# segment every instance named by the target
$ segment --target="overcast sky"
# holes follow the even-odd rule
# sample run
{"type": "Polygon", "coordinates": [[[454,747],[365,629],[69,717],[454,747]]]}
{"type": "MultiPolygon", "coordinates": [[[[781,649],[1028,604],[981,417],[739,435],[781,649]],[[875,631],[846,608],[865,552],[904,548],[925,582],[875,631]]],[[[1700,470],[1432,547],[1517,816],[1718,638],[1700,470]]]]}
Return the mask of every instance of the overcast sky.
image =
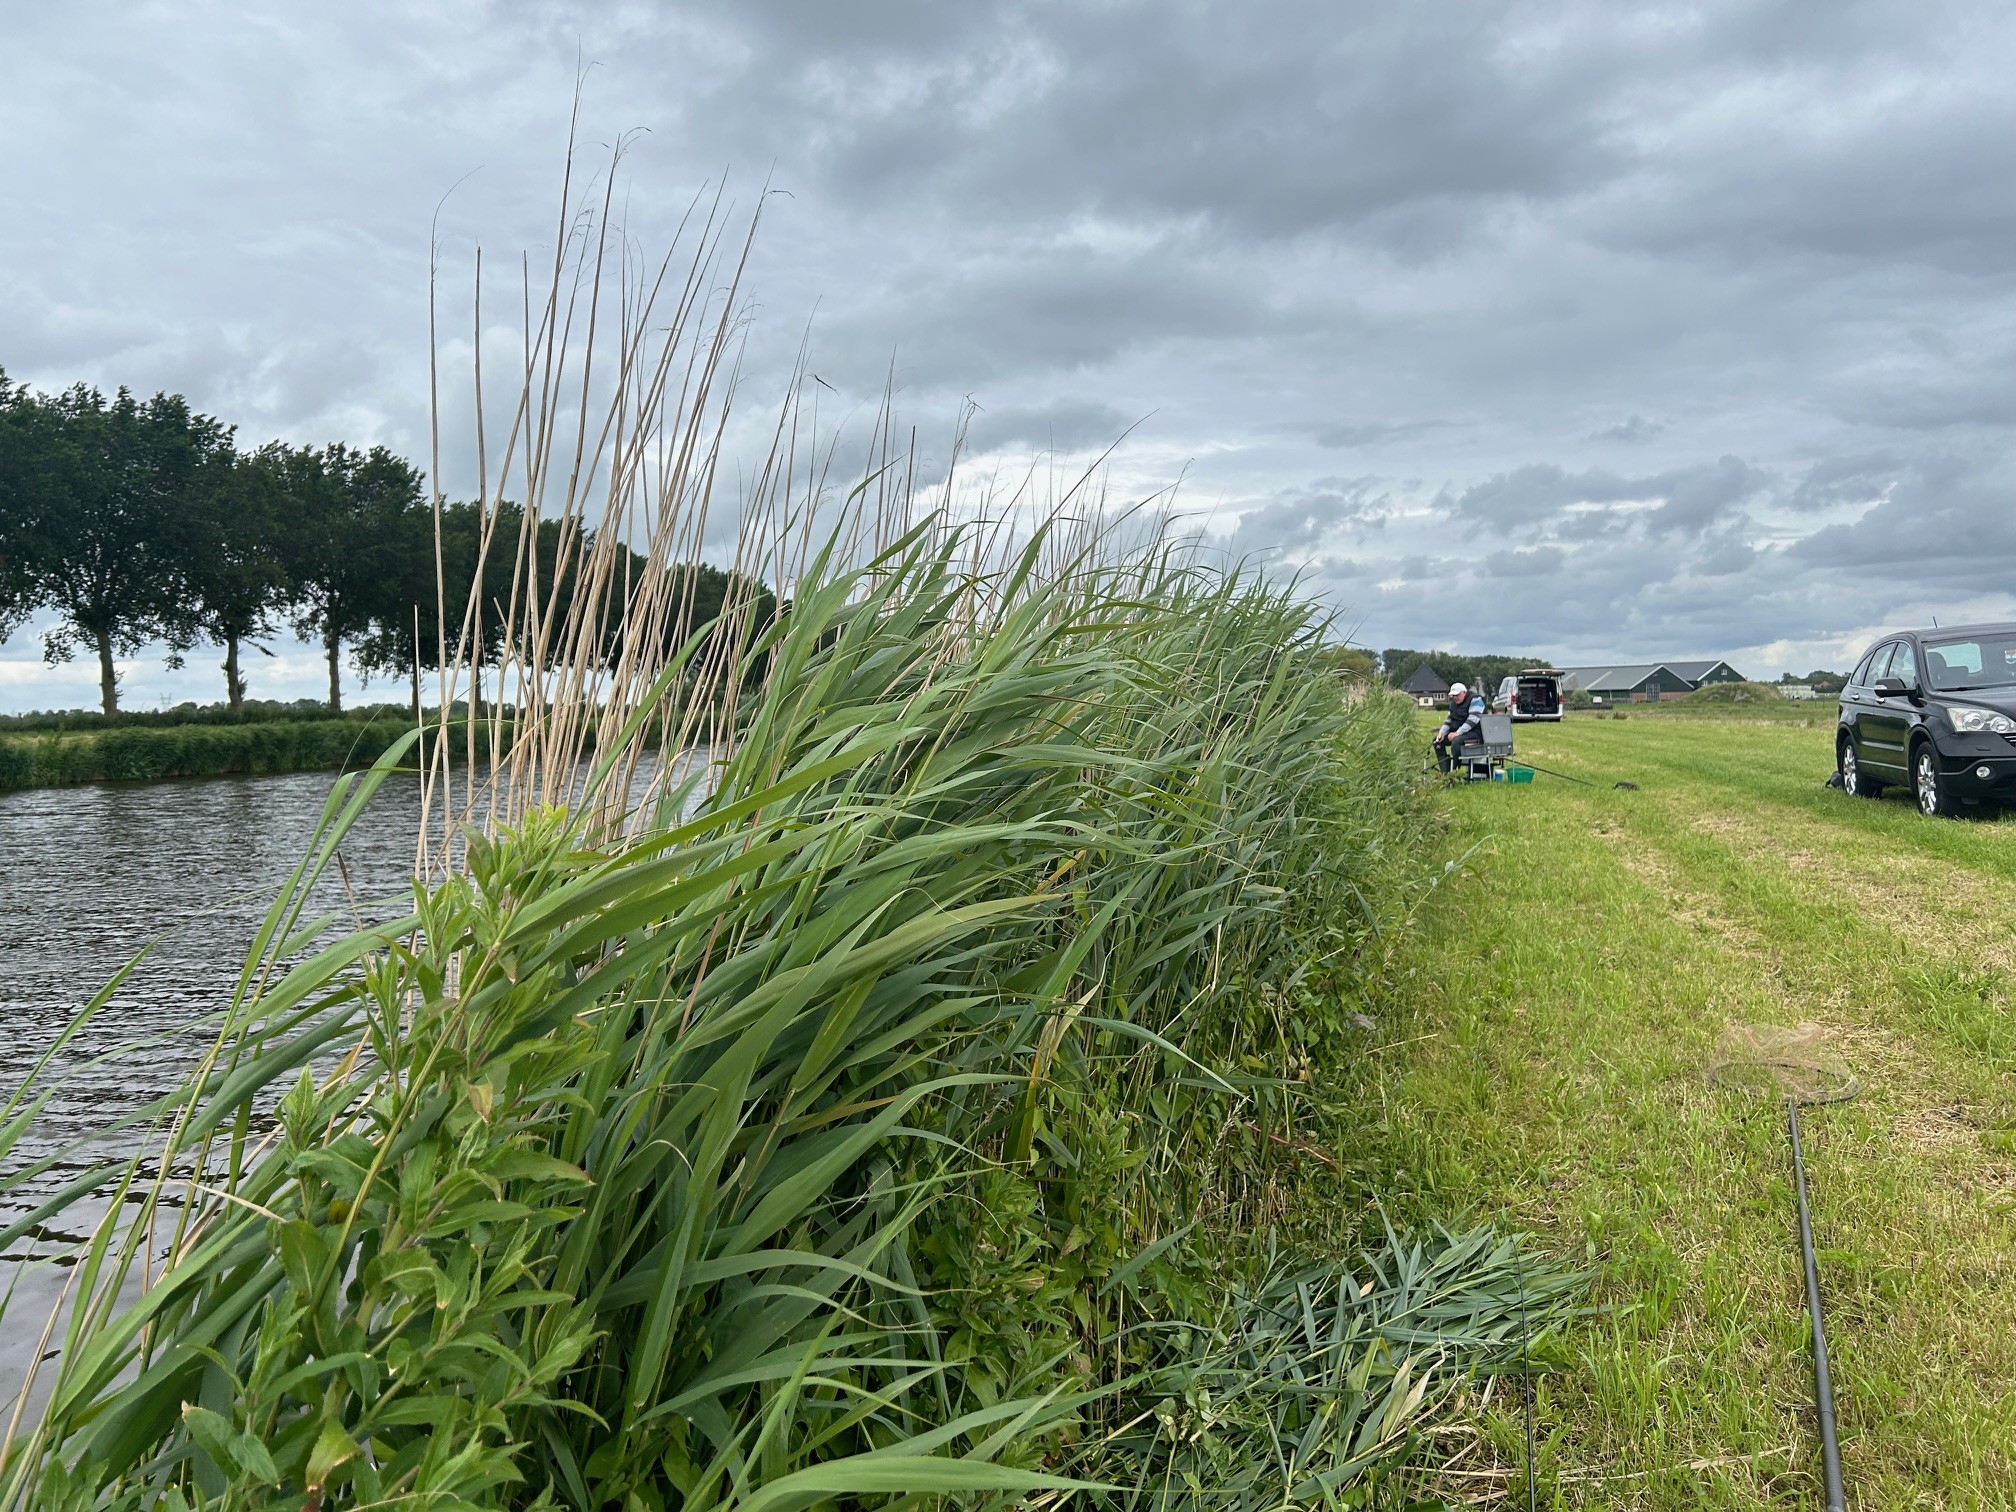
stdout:
{"type": "MultiPolygon", "coordinates": [[[[1993,3],[1744,0],[1723,4],[1341,4],[1334,0],[637,0],[589,5],[427,0],[321,6],[81,2],[0,9],[0,365],[20,382],[176,389],[256,441],[383,443],[425,457],[427,225],[440,198],[448,263],[547,244],[577,58],[588,63],[587,137],[646,128],[630,161],[628,227],[645,241],[723,174],[744,204],[775,184],[756,267],[758,392],[810,320],[814,369],[849,403],[871,404],[893,352],[906,413],[931,426],[973,397],[976,440],[1008,458],[1100,447],[1140,420],[1115,467],[1120,486],[1143,491],[1183,476],[1181,500],[1237,548],[1295,570],[1365,643],[1534,652],[1565,662],[1725,655],[1753,676],[1844,663],[1884,625],[2013,614],[2010,422],[2016,395],[2016,7],[1993,3]]],[[[91,667],[43,668],[32,629],[0,649],[0,708],[95,703],[91,667]]],[[[211,655],[178,674],[143,656],[124,673],[132,704],[221,692],[211,655]]],[[[314,657],[282,643],[249,670],[255,696],[314,694],[314,657]]]]}

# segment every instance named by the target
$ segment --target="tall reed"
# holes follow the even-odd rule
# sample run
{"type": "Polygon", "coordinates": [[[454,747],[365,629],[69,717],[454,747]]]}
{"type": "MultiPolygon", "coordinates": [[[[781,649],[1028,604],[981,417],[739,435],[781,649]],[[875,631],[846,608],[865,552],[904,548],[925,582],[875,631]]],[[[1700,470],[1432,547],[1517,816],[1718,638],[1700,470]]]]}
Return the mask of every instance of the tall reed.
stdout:
{"type": "MultiPolygon", "coordinates": [[[[760,1509],[1084,1497],[1115,1505],[1320,1503],[1406,1449],[1412,1424],[1462,1372],[1508,1363],[1516,1312],[1559,1310],[1559,1276],[1510,1288],[1511,1250],[1452,1238],[1370,1271],[1344,1253],[1283,1270],[1227,1232],[1256,1212],[1214,1169],[1234,1128],[1293,1142],[1293,1070],[1252,1005],[1291,980],[1314,932],[1347,933],[1389,823],[1342,800],[1355,768],[1401,769],[1398,716],[1380,699],[1349,704],[1317,660],[1322,621],[1278,586],[1203,564],[1160,532],[960,508],[949,477],[927,511],[885,408],[860,482],[838,491],[789,403],[742,500],[737,566],[784,605],[766,624],[740,603],[703,628],[674,601],[680,563],[705,541],[727,423],[745,237],[713,200],[695,209],[685,271],[605,277],[606,221],[567,238],[542,305],[531,299],[516,411],[482,496],[493,520],[514,477],[526,506],[510,603],[472,607],[436,689],[444,710],[469,691],[486,612],[502,616],[500,696],[516,709],[467,739],[490,759],[453,767],[437,741],[426,765],[431,820],[408,913],[336,938],[303,916],[308,887],[399,752],[333,798],[325,834],[267,920],[206,1064],[184,1089],[127,1121],[152,1139],[145,1156],[92,1165],[0,1234],[9,1246],[110,1183],[117,1198],[78,1259],[44,1407],[19,1414],[0,1481],[5,1506],[537,1506],[760,1509]],[[1197,1480],[1218,1444],[1174,1407],[1238,1379],[1246,1402],[1232,1502],[1197,1480]],[[581,551],[564,586],[537,580],[542,515],[581,551]],[[1263,1321],[1295,1298],[1311,1320],[1299,1333],[1263,1321]],[[641,575],[606,541],[647,542],[641,575]],[[650,744],[702,758],[646,765],[650,744]]],[[[46,1095],[31,1085],[5,1107],[1,1157],[46,1095]]]]}

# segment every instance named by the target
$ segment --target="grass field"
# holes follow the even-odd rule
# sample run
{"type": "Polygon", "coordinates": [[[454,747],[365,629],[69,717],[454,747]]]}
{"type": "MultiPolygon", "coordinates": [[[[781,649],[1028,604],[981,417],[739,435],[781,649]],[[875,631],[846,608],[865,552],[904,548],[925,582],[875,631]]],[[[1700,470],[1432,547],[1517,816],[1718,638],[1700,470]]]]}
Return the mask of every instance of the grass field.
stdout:
{"type": "MultiPolygon", "coordinates": [[[[1555,1251],[1591,1266],[1608,1313],[1559,1344],[1538,1395],[1540,1502],[1553,1508],[1746,1508],[1822,1506],[1793,1200],[1782,1112],[1710,1086],[1705,1075],[1729,1026],[1816,1024],[1865,1085],[1858,1101],[1810,1111],[1805,1133],[1851,1508],[2016,1508],[2016,1032],[2009,1015],[2016,937],[2016,821],[1926,822],[1903,800],[1857,801],[1822,786],[1831,765],[1830,726],[1654,716],[1519,728],[1520,754],[1602,785],[1473,786],[1451,792],[1450,857],[1469,857],[1394,953],[1394,1008],[1346,1089],[1372,1134],[1355,1153],[1366,1182],[1401,1212],[1498,1216],[1547,1234],[1555,1251]]],[[[1444,1489],[1473,1501],[1525,1506],[1516,1390],[1479,1411],[1482,1435],[1444,1489]]]]}

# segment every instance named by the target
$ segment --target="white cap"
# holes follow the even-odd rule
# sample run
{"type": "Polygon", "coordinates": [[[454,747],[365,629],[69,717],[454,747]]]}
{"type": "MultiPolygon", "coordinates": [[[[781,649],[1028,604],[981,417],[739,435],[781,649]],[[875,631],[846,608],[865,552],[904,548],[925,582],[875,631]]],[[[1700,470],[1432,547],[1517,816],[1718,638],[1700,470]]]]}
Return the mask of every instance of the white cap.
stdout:
{"type": "Polygon", "coordinates": [[[1468,692],[1467,686],[1459,681],[1451,684],[1450,689],[1450,694],[1452,698],[1460,696],[1468,692]]]}

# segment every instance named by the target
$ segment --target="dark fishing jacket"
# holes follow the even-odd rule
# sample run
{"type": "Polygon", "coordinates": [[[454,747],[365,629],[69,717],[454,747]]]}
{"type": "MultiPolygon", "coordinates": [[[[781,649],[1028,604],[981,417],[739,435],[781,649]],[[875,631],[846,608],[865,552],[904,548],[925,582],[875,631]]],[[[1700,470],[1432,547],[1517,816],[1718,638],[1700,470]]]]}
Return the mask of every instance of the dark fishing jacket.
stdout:
{"type": "Polygon", "coordinates": [[[1480,736],[1481,723],[1486,711],[1486,703],[1480,692],[1471,692],[1461,707],[1453,704],[1441,728],[1442,732],[1452,736],[1450,744],[1459,746],[1468,740],[1480,736]]]}

